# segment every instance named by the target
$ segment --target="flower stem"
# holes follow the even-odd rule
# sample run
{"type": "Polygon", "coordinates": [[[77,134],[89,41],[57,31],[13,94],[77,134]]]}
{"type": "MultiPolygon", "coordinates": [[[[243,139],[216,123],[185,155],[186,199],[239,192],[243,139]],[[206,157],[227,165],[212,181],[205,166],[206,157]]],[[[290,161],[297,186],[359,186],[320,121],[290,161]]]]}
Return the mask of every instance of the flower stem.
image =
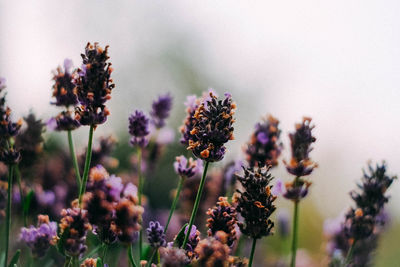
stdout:
{"type": "Polygon", "coordinates": [[[20,201],[22,209],[22,213],[23,217],[24,227],[27,227],[27,213],[26,215],[24,206],[25,204],[24,200],[24,196],[21,183],[21,174],[19,169],[19,165],[15,165],[15,175],[17,179],[17,183],[19,188],[20,197],[20,201]]]}
{"type": "Polygon", "coordinates": [[[176,208],[177,203],[179,199],[179,198],[183,183],[184,183],[184,177],[180,176],[180,178],[177,189],[176,194],[171,207],[169,215],[165,228],[164,233],[166,233],[171,219],[174,212],[176,208]]]}
{"type": "Polygon", "coordinates": [[[349,265],[351,263],[354,250],[356,242],[356,241],[355,239],[349,250],[347,254],[346,258],[344,262],[343,267],[345,267],[349,265]]]}
{"type": "Polygon", "coordinates": [[[296,263],[296,253],[297,249],[298,233],[298,221],[299,205],[299,201],[295,201],[294,204],[293,226],[293,231],[292,236],[293,234],[292,241],[291,251],[292,253],[291,258],[291,262],[290,266],[293,267],[295,267],[296,263]]]}
{"type": "Polygon", "coordinates": [[[75,152],[73,139],[71,130],[68,130],[68,136],[69,148],[71,156],[71,157],[75,171],[76,177],[77,188],[81,188],[81,179],[78,162],[77,159],[75,152]]]}
{"type": "Polygon", "coordinates": [[[254,237],[252,244],[251,252],[250,254],[249,263],[248,267],[252,267],[252,264],[255,251],[256,243],[257,239],[255,238],[254,237]]]}
{"type": "Polygon", "coordinates": [[[157,252],[158,254],[158,248],[155,248],[152,254],[151,255],[151,256],[148,261],[146,265],[146,267],[150,267],[154,258],[156,254],[157,252]]]}
{"type": "Polygon", "coordinates": [[[196,198],[192,212],[189,223],[188,228],[182,247],[184,250],[186,247],[186,245],[188,241],[192,226],[194,222],[197,212],[204,187],[206,178],[207,171],[209,163],[208,161],[207,161],[204,166],[203,174],[201,179],[200,184],[198,189],[196,198]]]}
{"type": "Polygon", "coordinates": [[[128,258],[129,260],[128,265],[130,266],[137,267],[137,266],[134,260],[132,250],[132,244],[127,247],[128,253],[128,258]]]}
{"type": "Polygon", "coordinates": [[[82,203],[82,197],[86,190],[86,185],[88,178],[89,173],[90,165],[92,154],[92,145],[93,137],[94,127],[92,124],[90,127],[89,134],[88,145],[86,155],[85,163],[82,181],[80,188],[79,197],[79,203],[80,207],[82,203]]]}
{"type": "MultiPolygon", "coordinates": [[[[143,180],[141,167],[142,163],[142,149],[140,148],[139,147],[137,152],[138,162],[138,180],[139,178],[138,185],[138,203],[140,207],[142,204],[142,200],[143,180]]],[[[141,217],[140,224],[141,228],[139,232],[139,260],[142,260],[142,245],[143,241],[142,224],[142,219],[141,217]]]]}
{"type": "Polygon", "coordinates": [[[103,250],[102,254],[101,259],[104,265],[106,262],[105,260],[106,258],[108,247],[108,245],[104,243],[103,244],[103,250]]]}
{"type": "Polygon", "coordinates": [[[8,185],[7,207],[6,214],[6,231],[5,250],[6,248],[5,254],[4,267],[7,267],[8,258],[9,246],[9,239],[11,223],[11,206],[12,197],[11,199],[12,191],[12,183],[14,172],[14,165],[12,164],[10,165],[9,166],[8,185]]]}

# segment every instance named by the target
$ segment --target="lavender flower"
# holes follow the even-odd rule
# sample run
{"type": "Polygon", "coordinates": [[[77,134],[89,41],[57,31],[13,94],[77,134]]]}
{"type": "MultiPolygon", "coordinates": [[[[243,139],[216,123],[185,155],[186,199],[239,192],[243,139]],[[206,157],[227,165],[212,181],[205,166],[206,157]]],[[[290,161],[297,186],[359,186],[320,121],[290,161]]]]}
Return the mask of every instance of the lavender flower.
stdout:
{"type": "Polygon", "coordinates": [[[182,135],[180,142],[184,145],[188,146],[189,145],[189,141],[190,133],[192,130],[196,121],[194,117],[195,112],[200,104],[201,100],[199,97],[199,99],[194,95],[192,95],[187,97],[187,99],[185,103],[187,115],[184,121],[183,120],[183,124],[179,129],[182,135]]]}
{"type": "Polygon", "coordinates": [[[107,54],[108,52],[108,46],[103,49],[96,43],[92,44],[88,43],[85,49],[85,53],[81,54],[83,61],[82,69],[79,69],[74,81],[77,91],[78,99],[81,105],[80,107],[76,108],[76,118],[80,123],[82,125],[90,125],[95,126],[105,122],[109,113],[109,112],[105,105],[106,101],[111,98],[111,91],[115,86],[110,76],[113,70],[111,67],[111,63],[107,62],[109,58],[107,54]]]}
{"type": "Polygon", "coordinates": [[[164,227],[160,225],[161,224],[157,221],[153,222],[154,221],[150,221],[149,226],[146,230],[147,236],[148,234],[148,239],[150,246],[154,248],[165,247],[166,245],[165,235],[164,231],[164,227]]]}
{"type": "Polygon", "coordinates": [[[243,218],[245,222],[239,222],[239,226],[242,233],[251,237],[257,239],[270,235],[274,226],[274,222],[270,218],[271,214],[275,211],[276,207],[273,203],[277,198],[271,192],[271,186],[269,184],[273,178],[269,172],[268,168],[250,167],[248,168],[244,168],[244,177],[237,176],[237,178],[244,188],[245,191],[237,190],[237,194],[235,197],[235,202],[237,202],[237,210],[243,218]]]}
{"type": "Polygon", "coordinates": [[[193,266],[227,266],[226,263],[228,262],[230,250],[228,246],[219,240],[212,237],[208,237],[208,238],[201,240],[195,250],[197,255],[198,255],[198,259],[193,263],[193,266]]]}
{"type": "MultiPolygon", "coordinates": [[[[198,244],[200,240],[200,233],[195,225],[192,225],[189,236],[188,241],[185,248],[186,254],[187,256],[190,260],[196,257],[195,250],[195,249],[198,244]]],[[[175,242],[177,242],[179,248],[183,246],[183,239],[184,237],[180,238],[182,239],[176,239],[175,242]]],[[[184,233],[186,235],[188,231],[188,226],[186,226],[184,233]]]]}
{"type": "Polygon", "coordinates": [[[153,102],[152,107],[152,112],[151,110],[150,115],[152,118],[152,122],[155,126],[157,128],[162,128],[165,124],[165,120],[169,117],[170,111],[172,107],[172,98],[169,93],[165,95],[159,96],[159,98],[153,102]]]}
{"type": "Polygon", "coordinates": [[[64,241],[63,245],[67,254],[70,256],[78,256],[78,257],[86,251],[87,247],[85,244],[86,242],[87,231],[91,229],[91,225],[88,221],[87,211],[81,209],[76,207],[67,209],[63,209],[61,213],[62,218],[59,226],[60,228],[60,235],[64,241]]]}
{"type": "Polygon", "coordinates": [[[226,148],[224,146],[226,142],[233,139],[233,126],[234,121],[233,117],[236,106],[233,102],[230,94],[226,94],[224,100],[217,100],[217,97],[210,91],[210,98],[205,100],[196,110],[193,116],[194,120],[193,128],[190,131],[188,149],[192,150],[193,154],[197,157],[209,162],[220,161],[224,156],[226,148]]]}
{"type": "Polygon", "coordinates": [[[235,208],[231,206],[226,197],[219,197],[218,201],[216,206],[206,212],[211,217],[207,221],[208,232],[208,236],[213,236],[219,231],[223,231],[227,236],[227,242],[226,244],[230,247],[232,247],[234,242],[237,239],[235,227],[237,222],[237,214],[235,208]]]}
{"type": "Polygon", "coordinates": [[[71,112],[69,111],[63,111],[54,118],[52,118],[47,122],[47,126],[50,130],[61,131],[71,131],[76,129],[80,127],[80,122],[73,117],[71,112]]]}
{"type": "Polygon", "coordinates": [[[185,250],[174,247],[167,247],[165,248],[161,248],[160,250],[162,266],[165,267],[183,267],[187,265],[190,261],[186,255],[185,250]]]}
{"type": "Polygon", "coordinates": [[[24,241],[31,250],[34,257],[40,258],[44,256],[51,245],[55,245],[57,238],[57,222],[49,222],[49,217],[46,215],[38,215],[38,223],[37,228],[31,225],[29,228],[23,227],[20,234],[20,239],[24,241]]]}
{"type": "Polygon", "coordinates": [[[118,203],[115,208],[116,212],[115,215],[116,217],[115,222],[116,230],[118,238],[122,243],[129,244],[133,242],[135,235],[141,228],[140,223],[143,212],[143,207],[137,205],[137,199],[129,198],[122,198],[118,203]]]}
{"type": "Polygon", "coordinates": [[[175,171],[179,176],[189,178],[201,172],[203,167],[203,162],[200,160],[194,160],[191,158],[187,159],[185,156],[181,155],[182,156],[176,157],[176,161],[174,163],[174,167],[175,171]]]}
{"type": "Polygon", "coordinates": [[[145,147],[148,143],[149,141],[147,135],[148,137],[149,131],[149,120],[143,113],[143,112],[136,110],[129,118],[129,132],[132,137],[131,138],[130,143],[134,146],[138,145],[136,146],[145,147]]]}
{"type": "Polygon", "coordinates": [[[54,73],[53,79],[55,82],[53,86],[53,95],[56,99],[56,102],[50,103],[59,106],[64,106],[66,107],[78,105],[78,101],[75,84],[73,83],[73,79],[71,69],[73,64],[70,59],[65,59],[63,69],[59,66],[54,73]]]}
{"type": "Polygon", "coordinates": [[[282,148],[282,143],[279,142],[279,139],[281,131],[278,127],[279,125],[279,120],[270,115],[262,122],[257,124],[248,144],[246,151],[247,156],[247,160],[251,166],[255,166],[258,164],[269,166],[274,166],[278,165],[278,157],[280,156],[282,148]]]}
{"type": "Polygon", "coordinates": [[[309,155],[312,149],[311,144],[315,142],[316,138],[312,134],[312,130],[316,127],[313,125],[311,125],[311,118],[304,117],[302,123],[296,124],[296,132],[289,134],[290,139],[291,143],[292,157],[289,163],[284,162],[289,173],[298,177],[305,176],[311,174],[315,167],[318,165],[310,160],[309,155]]]}

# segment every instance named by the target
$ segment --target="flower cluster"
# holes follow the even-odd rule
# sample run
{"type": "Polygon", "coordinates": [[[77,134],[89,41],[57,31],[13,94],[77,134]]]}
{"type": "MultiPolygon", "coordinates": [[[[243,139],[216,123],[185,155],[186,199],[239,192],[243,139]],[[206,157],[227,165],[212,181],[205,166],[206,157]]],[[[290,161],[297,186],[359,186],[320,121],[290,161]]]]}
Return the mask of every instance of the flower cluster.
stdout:
{"type": "Polygon", "coordinates": [[[201,240],[197,246],[195,251],[199,258],[194,262],[194,266],[202,266],[206,267],[219,266],[227,266],[230,250],[228,246],[219,240],[213,237],[208,237],[208,238],[201,240]]]}
{"type": "Polygon", "coordinates": [[[85,49],[85,53],[81,55],[83,62],[82,67],[79,69],[74,81],[78,98],[81,105],[75,109],[76,114],[75,118],[83,125],[88,125],[95,126],[104,123],[109,115],[109,111],[104,104],[111,98],[111,91],[115,86],[111,77],[112,70],[111,63],[108,62],[108,46],[103,49],[96,43],[92,44],[88,43],[85,49]]]}
{"type": "Polygon", "coordinates": [[[224,100],[217,100],[217,97],[210,91],[210,98],[204,100],[197,108],[193,116],[193,126],[190,130],[189,134],[189,144],[188,149],[192,150],[193,154],[197,157],[209,162],[220,161],[224,156],[226,148],[224,146],[226,142],[233,139],[233,126],[234,120],[233,116],[237,105],[233,102],[230,94],[226,94],[224,100]]]}
{"type": "Polygon", "coordinates": [[[239,226],[242,233],[251,237],[258,239],[270,235],[274,226],[274,222],[270,218],[271,214],[275,211],[276,208],[273,202],[277,199],[271,192],[271,186],[269,184],[273,178],[269,172],[269,168],[251,167],[248,168],[244,168],[244,176],[237,176],[237,178],[244,188],[245,191],[237,190],[236,203],[237,201],[237,210],[244,219],[244,222],[239,222],[239,226]]]}
{"type": "Polygon", "coordinates": [[[131,136],[132,136],[130,141],[131,145],[135,146],[144,147],[148,144],[149,140],[148,141],[148,136],[150,132],[149,129],[149,119],[145,116],[143,112],[136,110],[129,118],[129,132],[131,136]]]}
{"type": "Polygon", "coordinates": [[[9,164],[13,164],[17,163],[20,159],[20,152],[14,148],[11,144],[10,139],[14,138],[18,134],[22,124],[22,120],[18,120],[16,123],[11,120],[11,109],[6,106],[6,101],[5,94],[1,95],[6,86],[5,83],[5,79],[0,77],[0,161],[9,164]]]}
{"type": "Polygon", "coordinates": [[[289,163],[284,162],[289,173],[297,177],[305,176],[311,174],[314,168],[318,165],[310,160],[309,155],[312,149],[311,144],[315,142],[316,138],[312,134],[312,130],[316,127],[313,125],[311,125],[311,118],[304,117],[302,123],[295,124],[296,132],[289,134],[291,145],[291,149],[292,155],[291,159],[289,163]]]}
{"type": "Polygon", "coordinates": [[[201,102],[201,98],[198,98],[194,95],[190,95],[192,96],[188,96],[185,103],[187,116],[186,117],[183,122],[183,124],[179,129],[182,135],[180,141],[183,145],[188,146],[189,144],[190,133],[193,128],[196,121],[197,120],[193,117],[197,109],[201,102]]]}
{"type": "Polygon", "coordinates": [[[60,227],[60,242],[62,242],[66,253],[70,256],[79,256],[85,252],[87,248],[86,243],[87,231],[91,229],[91,226],[88,220],[88,215],[86,210],[81,209],[77,207],[72,207],[74,208],[63,209],[61,213],[62,218],[61,219],[59,227],[60,227]]]}
{"type": "Polygon", "coordinates": [[[279,120],[270,115],[262,122],[256,124],[255,130],[252,135],[245,151],[247,156],[247,160],[250,166],[255,166],[259,164],[262,166],[274,166],[278,165],[278,157],[280,156],[282,148],[282,143],[279,142],[281,131],[278,127],[279,125],[279,120]]]}
{"type": "Polygon", "coordinates": [[[153,222],[154,221],[150,221],[149,226],[146,230],[147,236],[148,234],[148,239],[150,246],[155,248],[164,247],[166,246],[166,242],[164,230],[164,227],[160,225],[161,224],[157,221],[153,222]]]}
{"type": "Polygon", "coordinates": [[[57,222],[50,222],[48,215],[38,215],[38,224],[35,228],[32,224],[29,228],[23,227],[21,230],[20,239],[24,241],[31,250],[34,257],[40,258],[44,256],[47,251],[50,247],[50,245],[55,245],[57,238],[57,222]]]}
{"type": "Polygon", "coordinates": [[[183,267],[187,265],[190,261],[186,255],[185,250],[174,247],[168,246],[170,247],[162,248],[160,249],[162,265],[164,267],[183,267]]]}
{"type": "Polygon", "coordinates": [[[176,157],[176,161],[174,163],[174,167],[175,171],[179,176],[187,178],[193,177],[195,175],[199,173],[201,173],[203,166],[203,162],[200,160],[194,160],[191,158],[187,159],[185,156],[181,155],[181,156],[176,157]]]}
{"type": "Polygon", "coordinates": [[[165,121],[169,116],[172,106],[172,98],[170,94],[165,94],[167,95],[162,95],[156,100],[152,103],[152,109],[150,113],[151,119],[152,117],[152,122],[157,129],[161,128],[165,125],[165,121]]]}
{"type": "Polygon", "coordinates": [[[209,236],[213,236],[219,231],[223,231],[227,236],[227,242],[228,246],[232,247],[234,242],[237,238],[236,233],[235,226],[237,222],[237,216],[236,209],[228,202],[226,197],[220,197],[218,202],[216,206],[206,212],[211,217],[207,220],[208,234],[209,236]]]}

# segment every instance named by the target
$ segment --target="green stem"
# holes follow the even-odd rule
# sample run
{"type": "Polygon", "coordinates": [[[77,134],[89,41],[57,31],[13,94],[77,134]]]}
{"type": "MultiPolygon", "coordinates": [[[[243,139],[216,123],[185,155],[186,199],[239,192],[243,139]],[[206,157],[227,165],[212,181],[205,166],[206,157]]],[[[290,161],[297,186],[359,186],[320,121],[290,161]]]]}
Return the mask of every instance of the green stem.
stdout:
{"type": "MultiPolygon", "coordinates": [[[[138,185],[138,203],[140,207],[142,204],[142,200],[143,180],[141,167],[142,163],[142,149],[140,148],[139,147],[137,152],[138,160],[138,180],[139,178],[138,185]]],[[[139,260],[142,260],[142,245],[143,241],[142,222],[142,218],[140,221],[141,230],[140,228],[139,235],[139,260]]]]}
{"type": "Polygon", "coordinates": [[[21,205],[22,209],[22,213],[23,217],[24,227],[27,227],[27,216],[25,212],[24,206],[25,202],[24,201],[24,197],[21,182],[21,174],[19,169],[19,165],[15,165],[15,176],[16,176],[19,189],[21,205]]]}
{"type": "Polygon", "coordinates": [[[150,267],[154,258],[156,254],[157,252],[158,254],[158,248],[155,248],[153,252],[146,265],[146,267],[150,267]]]}
{"type": "Polygon", "coordinates": [[[6,248],[5,254],[4,267],[7,267],[8,260],[9,244],[9,239],[11,223],[11,212],[12,202],[11,204],[12,198],[11,199],[12,193],[12,183],[14,172],[14,165],[12,164],[10,165],[9,166],[8,185],[7,208],[6,211],[6,231],[5,250],[6,248]]]}
{"type": "Polygon", "coordinates": [[[132,265],[133,267],[137,267],[137,266],[134,260],[132,250],[132,244],[127,247],[128,253],[128,258],[129,262],[128,265],[132,265]]]}
{"type": "Polygon", "coordinates": [[[108,245],[104,243],[103,246],[103,250],[101,258],[104,265],[106,262],[105,260],[106,258],[108,247],[108,245]]]}
{"type": "Polygon", "coordinates": [[[351,262],[352,261],[352,257],[353,255],[356,242],[356,240],[354,240],[354,241],[350,248],[348,252],[345,260],[344,263],[343,267],[344,267],[348,266],[351,262]]]}
{"type": "Polygon", "coordinates": [[[256,242],[257,240],[258,239],[254,238],[252,244],[251,252],[250,254],[248,267],[252,267],[253,259],[255,251],[256,246],[256,242]]]}
{"type": "Polygon", "coordinates": [[[165,228],[164,233],[166,233],[171,219],[174,212],[176,208],[177,203],[179,199],[180,194],[184,181],[184,177],[180,176],[180,178],[177,189],[176,194],[171,207],[169,215],[165,228]]]}
{"type": "Polygon", "coordinates": [[[77,187],[78,188],[80,189],[81,185],[81,179],[79,167],[77,159],[75,152],[73,139],[71,130],[68,130],[68,136],[69,148],[73,165],[75,170],[77,187]]]}
{"type": "Polygon", "coordinates": [[[195,202],[194,205],[190,219],[187,232],[183,243],[182,248],[185,249],[188,241],[192,226],[194,222],[197,212],[204,187],[206,178],[207,171],[209,163],[208,161],[207,161],[204,166],[203,174],[201,179],[195,202]]]}
{"type": "Polygon", "coordinates": [[[161,262],[161,257],[160,252],[157,248],[157,264],[158,266],[161,262]]]}
{"type": "Polygon", "coordinates": [[[88,145],[86,155],[84,170],[83,175],[83,179],[80,187],[79,198],[79,203],[80,207],[82,203],[82,197],[86,190],[86,185],[88,178],[89,173],[90,165],[92,154],[92,145],[93,137],[94,127],[92,124],[90,127],[89,134],[88,145]]]}
{"type": "Polygon", "coordinates": [[[294,207],[293,224],[293,233],[291,251],[292,253],[291,258],[291,262],[290,266],[293,267],[295,267],[296,263],[296,256],[298,237],[298,227],[299,201],[296,200],[294,203],[294,207]]]}

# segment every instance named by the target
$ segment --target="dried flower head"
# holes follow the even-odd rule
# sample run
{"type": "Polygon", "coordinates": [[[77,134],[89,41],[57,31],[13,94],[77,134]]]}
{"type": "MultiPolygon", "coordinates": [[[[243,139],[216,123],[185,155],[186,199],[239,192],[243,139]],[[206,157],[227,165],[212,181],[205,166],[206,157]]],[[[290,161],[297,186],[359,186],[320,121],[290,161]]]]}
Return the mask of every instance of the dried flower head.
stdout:
{"type": "Polygon", "coordinates": [[[76,129],[80,127],[80,122],[74,117],[73,117],[71,112],[69,111],[62,111],[62,112],[58,114],[55,118],[51,118],[47,123],[47,127],[51,130],[60,131],[71,131],[76,129]]]}
{"type": "Polygon", "coordinates": [[[168,92],[167,94],[159,96],[159,98],[152,103],[152,110],[150,113],[151,119],[152,117],[152,122],[156,128],[160,128],[164,126],[165,125],[165,121],[169,116],[172,106],[172,98],[171,96],[168,92]]]}
{"type": "Polygon", "coordinates": [[[116,206],[116,212],[115,216],[116,216],[115,222],[116,230],[118,238],[122,243],[129,244],[134,240],[136,234],[141,228],[140,223],[143,212],[143,207],[137,205],[136,199],[130,198],[125,197],[120,200],[116,206]]]}
{"type": "Polygon", "coordinates": [[[203,167],[203,163],[202,160],[193,160],[193,158],[191,158],[187,159],[185,156],[181,155],[181,156],[176,157],[176,161],[174,163],[174,167],[175,171],[179,176],[189,178],[199,173],[201,173],[203,167]]]}
{"type": "Polygon", "coordinates": [[[150,134],[149,127],[149,119],[145,116],[143,112],[136,110],[129,118],[129,132],[131,136],[132,136],[130,141],[131,145],[136,146],[145,147],[148,143],[149,142],[148,138],[149,132],[150,134]]]}
{"type": "Polygon", "coordinates": [[[109,56],[107,55],[108,51],[108,46],[103,49],[96,43],[92,44],[88,43],[85,49],[85,53],[81,54],[83,61],[81,69],[79,69],[74,81],[77,91],[78,99],[81,105],[81,106],[76,109],[76,119],[83,125],[90,125],[95,126],[105,122],[109,113],[109,112],[105,105],[106,101],[111,98],[111,91],[115,86],[110,76],[113,70],[110,63],[108,62],[109,56]]]}
{"type": "Polygon", "coordinates": [[[187,265],[190,261],[186,255],[185,250],[174,247],[161,247],[160,250],[161,258],[161,262],[163,267],[183,267],[187,265]]]}
{"type": "Polygon", "coordinates": [[[255,166],[261,163],[260,167],[265,166],[274,166],[278,165],[278,157],[280,156],[282,148],[282,144],[279,140],[280,135],[282,131],[278,128],[279,124],[279,120],[270,115],[262,122],[256,124],[255,130],[252,135],[245,151],[247,155],[247,160],[251,166],[255,166]]]}
{"type": "Polygon", "coordinates": [[[160,225],[161,224],[157,221],[153,222],[154,221],[150,221],[149,226],[146,230],[147,235],[150,246],[154,248],[165,247],[167,243],[166,242],[165,238],[164,227],[160,225]]]}
{"type": "Polygon", "coordinates": [[[38,215],[38,223],[36,228],[32,225],[28,228],[25,227],[21,228],[20,239],[24,241],[31,250],[34,257],[40,258],[44,256],[51,245],[55,245],[57,238],[57,222],[50,222],[48,215],[38,215]]]}
{"type": "Polygon", "coordinates": [[[311,161],[308,154],[312,151],[311,144],[315,142],[316,138],[312,134],[312,130],[316,127],[313,125],[311,125],[311,118],[304,117],[302,123],[296,124],[296,132],[289,134],[291,145],[292,158],[289,163],[284,162],[289,173],[293,174],[297,177],[305,176],[311,174],[315,167],[317,167],[317,164],[311,161]]]}
{"type": "Polygon", "coordinates": [[[227,236],[227,240],[226,244],[232,248],[233,244],[237,237],[235,228],[237,221],[237,214],[235,208],[228,202],[226,197],[219,197],[218,201],[216,206],[206,212],[211,217],[207,221],[208,232],[208,236],[213,236],[219,231],[223,231],[227,236]]]}
{"type": "Polygon", "coordinates": [[[193,127],[190,131],[188,149],[192,150],[193,154],[197,157],[209,162],[220,161],[224,156],[226,148],[225,147],[225,143],[233,139],[233,126],[234,120],[233,116],[237,105],[232,100],[230,94],[225,94],[225,100],[217,100],[217,97],[210,91],[210,97],[204,100],[197,108],[193,116],[193,127]]]}
{"type": "Polygon", "coordinates": [[[212,237],[208,237],[208,238],[201,240],[195,250],[198,257],[197,261],[193,262],[194,266],[210,267],[221,266],[219,267],[229,266],[229,262],[228,262],[230,250],[228,246],[217,239],[212,237]]]}
{"type": "Polygon", "coordinates": [[[51,103],[57,106],[64,106],[66,107],[78,105],[78,101],[75,84],[73,83],[73,79],[72,75],[71,68],[73,68],[73,62],[69,59],[64,59],[63,69],[59,66],[54,73],[53,79],[55,83],[54,82],[53,89],[53,97],[55,97],[56,101],[51,103]]]}
{"type": "Polygon", "coordinates": [[[67,254],[71,256],[79,256],[86,251],[87,247],[85,244],[86,242],[87,231],[91,229],[90,223],[88,222],[87,211],[81,209],[76,207],[71,208],[62,210],[61,215],[62,216],[59,227],[60,227],[60,236],[63,238],[59,241],[64,240],[65,243],[63,245],[67,254]]]}
{"type": "Polygon", "coordinates": [[[270,235],[274,226],[274,222],[270,218],[271,214],[275,211],[276,207],[273,203],[277,198],[271,192],[272,186],[269,185],[273,178],[269,172],[269,168],[252,167],[244,168],[244,177],[237,176],[237,178],[244,188],[245,191],[237,190],[236,203],[237,201],[237,210],[241,215],[245,221],[238,224],[242,233],[253,238],[261,238],[270,235]]]}

